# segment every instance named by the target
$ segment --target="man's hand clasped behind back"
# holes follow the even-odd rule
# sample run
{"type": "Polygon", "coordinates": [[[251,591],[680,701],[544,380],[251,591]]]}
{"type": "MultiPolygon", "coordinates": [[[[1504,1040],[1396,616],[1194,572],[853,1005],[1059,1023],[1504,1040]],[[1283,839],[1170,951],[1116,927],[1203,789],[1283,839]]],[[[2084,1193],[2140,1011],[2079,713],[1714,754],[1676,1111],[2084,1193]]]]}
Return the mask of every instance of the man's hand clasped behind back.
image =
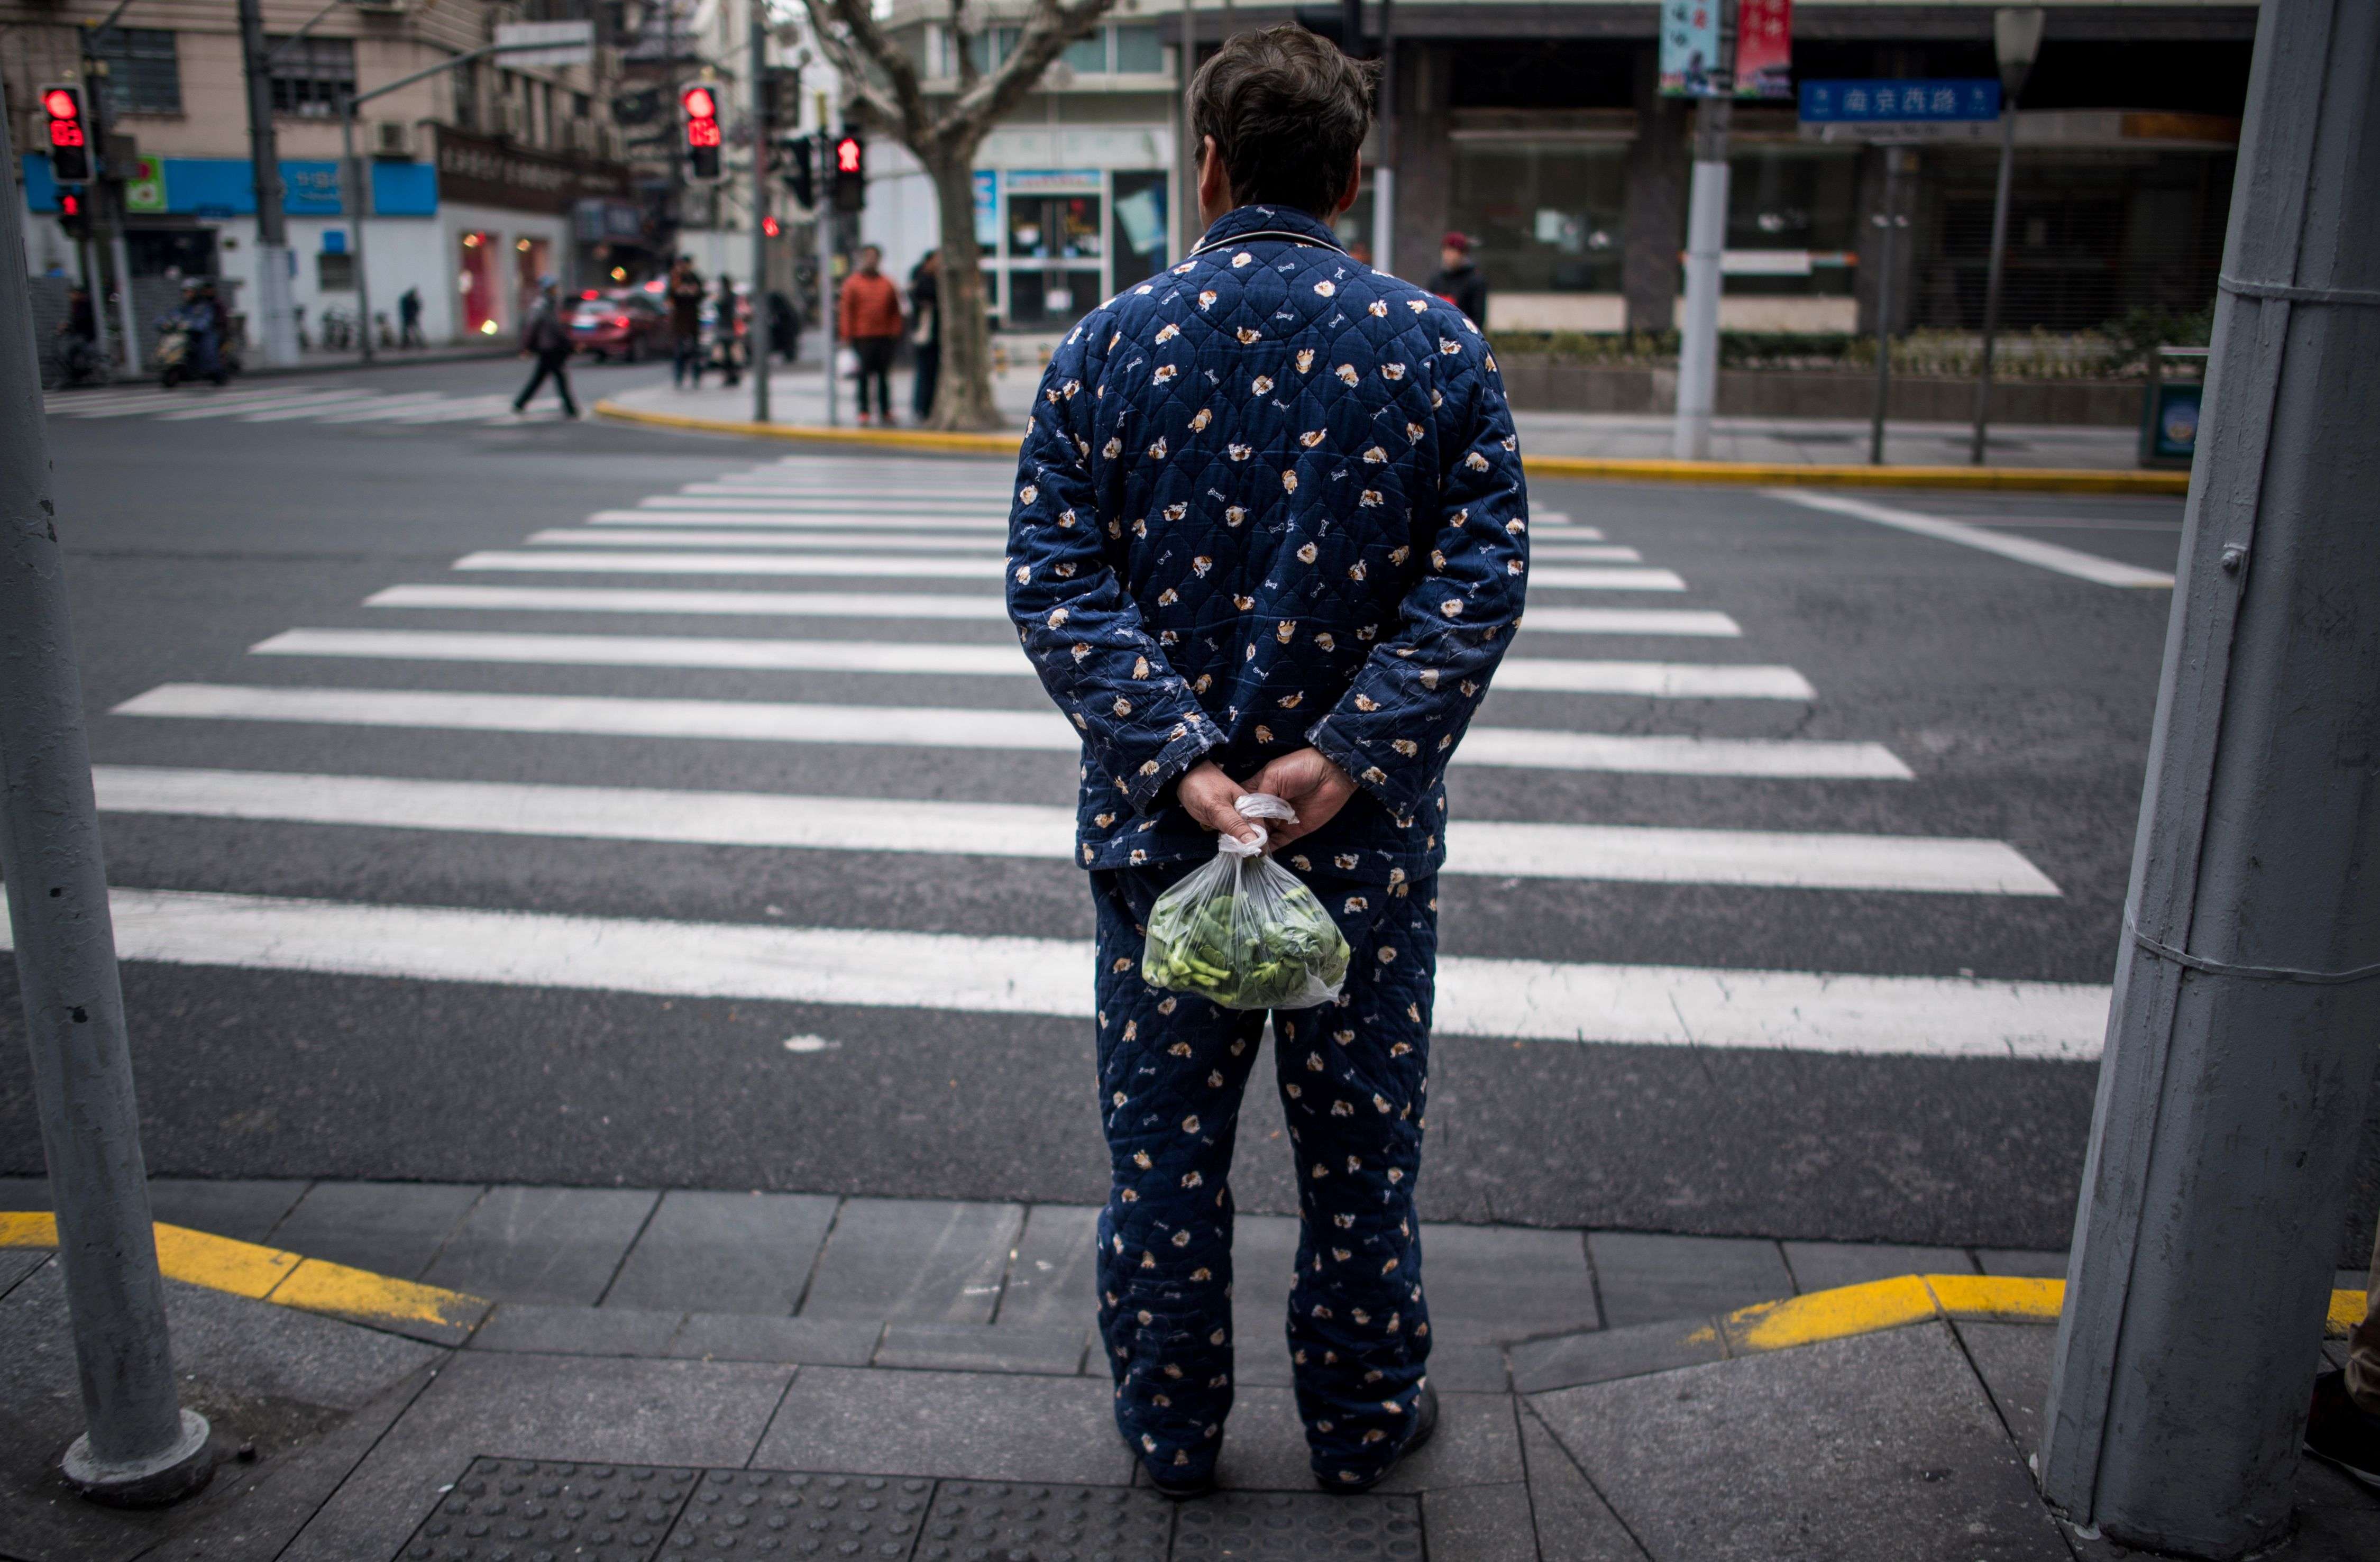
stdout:
{"type": "Polygon", "coordinates": [[[1238,812],[1235,800],[1245,792],[1266,793],[1281,798],[1297,814],[1293,820],[1269,822],[1266,827],[1269,848],[1278,848],[1326,825],[1354,795],[1357,784],[1318,750],[1308,747],[1271,760],[1245,786],[1234,781],[1211,761],[1201,763],[1183,775],[1176,793],[1184,809],[1205,828],[1243,840],[1255,838],[1256,825],[1238,812]]]}

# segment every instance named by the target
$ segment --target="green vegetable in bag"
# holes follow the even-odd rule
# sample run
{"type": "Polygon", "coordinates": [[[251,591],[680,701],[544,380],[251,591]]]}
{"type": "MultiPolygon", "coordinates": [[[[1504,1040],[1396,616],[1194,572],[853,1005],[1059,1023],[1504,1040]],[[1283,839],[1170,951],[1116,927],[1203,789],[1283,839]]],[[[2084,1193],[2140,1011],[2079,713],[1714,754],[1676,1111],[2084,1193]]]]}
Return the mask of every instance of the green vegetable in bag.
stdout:
{"type": "MultiPolygon", "coordinates": [[[[1262,852],[1262,827],[1254,845],[1221,836],[1218,856],[1161,896],[1150,913],[1143,961],[1143,978],[1154,985],[1204,996],[1225,1007],[1238,1009],[1299,1008],[1337,998],[1350,961],[1350,948],[1333,919],[1305,885],[1262,852]]],[[[1238,801],[1245,817],[1294,818],[1284,802],[1265,794],[1245,794],[1238,801]]]]}

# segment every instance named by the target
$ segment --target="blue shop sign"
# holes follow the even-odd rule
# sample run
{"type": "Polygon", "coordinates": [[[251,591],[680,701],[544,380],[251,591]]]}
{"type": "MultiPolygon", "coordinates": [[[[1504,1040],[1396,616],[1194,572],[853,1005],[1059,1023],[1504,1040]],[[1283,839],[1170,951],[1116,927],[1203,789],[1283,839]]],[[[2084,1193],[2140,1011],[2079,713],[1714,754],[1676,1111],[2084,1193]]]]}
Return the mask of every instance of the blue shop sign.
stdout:
{"type": "Polygon", "coordinates": [[[2000,84],[1996,79],[1805,80],[1800,84],[1799,117],[1807,123],[1853,123],[1967,122],[1997,120],[2000,112],[2000,84]]]}
{"type": "MultiPolygon", "coordinates": [[[[218,219],[254,214],[255,205],[251,165],[241,159],[156,158],[164,211],[218,219]]],[[[373,160],[369,163],[375,216],[425,216],[436,214],[438,201],[436,170],[429,164],[373,160]]],[[[347,216],[339,164],[334,160],[298,160],[282,162],[285,214],[294,216],[347,216]]],[[[46,155],[26,154],[20,157],[27,206],[32,212],[55,213],[58,194],[46,155]]]]}

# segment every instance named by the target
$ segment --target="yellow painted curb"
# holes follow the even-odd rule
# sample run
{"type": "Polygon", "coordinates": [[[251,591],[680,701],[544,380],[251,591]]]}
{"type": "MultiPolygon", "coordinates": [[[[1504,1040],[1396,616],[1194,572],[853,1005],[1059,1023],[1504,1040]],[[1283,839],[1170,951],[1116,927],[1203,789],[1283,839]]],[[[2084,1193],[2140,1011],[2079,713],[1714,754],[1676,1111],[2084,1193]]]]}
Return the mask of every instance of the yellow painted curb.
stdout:
{"type": "MultiPolygon", "coordinates": [[[[161,1272],[168,1278],[230,1294],[384,1328],[468,1332],[492,1306],[483,1299],[159,1222],[153,1226],[161,1272]]],[[[47,1213],[0,1213],[0,1248],[55,1248],[55,1218],[47,1213]]]]}
{"type": "MultiPolygon", "coordinates": [[[[1731,1353],[1755,1353],[1874,1333],[1936,1319],[1964,1321],[2051,1323],[2060,1314],[2065,1282],[2057,1279],[1964,1275],[1911,1275],[1758,1304],[1730,1313],[1718,1323],[1731,1353]]],[[[2366,1298],[2362,1292],[2338,1289],[2330,1296],[2325,1336],[2341,1337],[2366,1314],[2366,1298]]]]}
{"type": "MultiPolygon", "coordinates": [[[[1781,464],[1634,458],[1527,456],[1524,469],[1534,476],[1621,481],[1775,485],[1876,487],[2180,495],[2187,493],[2188,472],[2055,469],[1781,464]]],[[[700,418],[634,409],[605,398],[594,404],[597,416],[647,425],[800,443],[830,443],[958,453],[1014,456],[1022,435],[892,429],[878,430],[700,418]]]]}

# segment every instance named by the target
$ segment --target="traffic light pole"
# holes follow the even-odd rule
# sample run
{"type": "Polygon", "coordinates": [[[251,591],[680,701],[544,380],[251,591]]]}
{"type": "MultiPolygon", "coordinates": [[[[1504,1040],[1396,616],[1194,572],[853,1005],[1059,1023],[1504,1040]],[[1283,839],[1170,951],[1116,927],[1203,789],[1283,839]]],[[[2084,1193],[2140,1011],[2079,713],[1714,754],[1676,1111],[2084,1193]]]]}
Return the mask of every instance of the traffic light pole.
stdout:
{"type": "Polygon", "coordinates": [[[288,248],[273,116],[271,72],[261,0],[237,0],[245,68],[257,226],[257,313],[261,322],[262,356],[267,364],[288,365],[299,360],[292,296],[292,258],[288,248]]]}
{"type": "MultiPolygon", "coordinates": [[[[0,201],[0,252],[12,258],[0,278],[0,873],[27,1025],[35,1102],[54,1207],[56,1244],[88,1429],[64,1452],[62,1473],[85,1496],[115,1503],[167,1503],[203,1486],[212,1470],[206,1420],[179,1407],[139,1132],[139,1121],[55,507],[29,288],[24,281],[22,206],[0,201]]],[[[6,113],[0,111],[0,160],[15,165],[6,113]]]]}
{"type": "Polygon", "coordinates": [[[750,110],[753,127],[750,222],[752,230],[751,270],[749,287],[752,319],[747,333],[747,354],[753,381],[753,419],[761,424],[771,421],[768,342],[766,215],[768,204],[768,178],[772,124],[773,91],[766,62],[767,39],[763,6],[756,3],[749,7],[747,58],[751,85],[750,110]]]}
{"type": "Polygon", "coordinates": [[[2370,177],[2380,55],[2380,8],[2356,0],[2271,0],[2260,11],[2214,323],[2213,342],[2107,1031],[2039,1458],[2043,1494],[2071,1519],[2126,1546],[2201,1558],[2238,1558],[2277,1542],[2290,1528],[2301,1442],[2380,1035],[2380,920],[2371,890],[2380,846],[2374,826],[2373,669],[2380,661],[2380,540],[2371,525],[2370,451],[2380,433],[2370,367],[2380,355],[2380,295],[2371,257],[2380,238],[2380,182],[2370,177]]]}
{"type": "MultiPolygon", "coordinates": [[[[816,213],[818,286],[821,319],[825,422],[830,428],[838,425],[837,384],[837,338],[838,325],[837,287],[833,271],[835,250],[833,228],[838,216],[825,189],[820,189],[816,213]]],[[[820,135],[821,174],[825,176],[827,160],[832,155],[829,134],[821,128],[820,135]]]]}

